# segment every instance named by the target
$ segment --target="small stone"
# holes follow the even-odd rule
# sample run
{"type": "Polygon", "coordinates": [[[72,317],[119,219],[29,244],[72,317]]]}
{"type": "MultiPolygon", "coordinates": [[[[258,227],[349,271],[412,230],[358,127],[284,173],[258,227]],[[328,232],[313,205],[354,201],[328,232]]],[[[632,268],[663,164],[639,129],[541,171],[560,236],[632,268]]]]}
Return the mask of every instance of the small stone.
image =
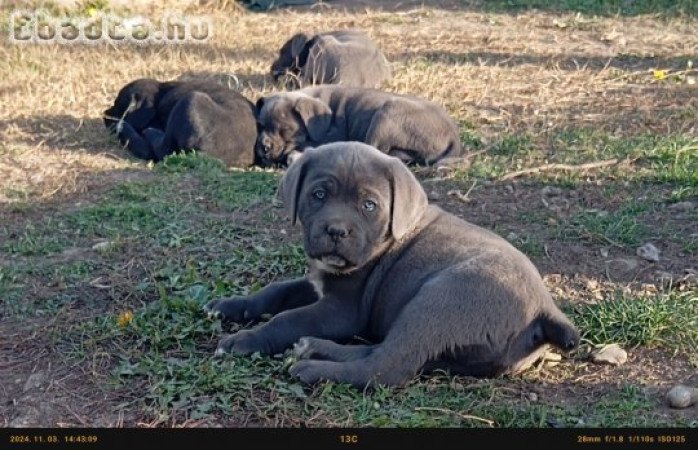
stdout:
{"type": "Polygon", "coordinates": [[[432,191],[428,193],[428,199],[431,201],[435,201],[440,199],[441,197],[441,196],[438,191],[434,190],[432,190],[432,191]]]}
{"type": "Polygon", "coordinates": [[[618,366],[627,362],[627,352],[621,348],[618,344],[609,344],[593,352],[591,356],[593,362],[600,364],[608,364],[618,366]]]}
{"type": "Polygon", "coordinates": [[[92,246],[92,250],[100,252],[104,252],[108,251],[114,246],[114,242],[110,241],[103,241],[97,243],[92,246]]]}
{"type": "Polygon", "coordinates": [[[698,388],[694,388],[682,385],[677,385],[670,390],[667,394],[667,400],[670,407],[678,409],[684,409],[698,402],[698,388]]]}
{"type": "Polygon", "coordinates": [[[652,243],[647,243],[637,248],[636,252],[637,256],[649,261],[655,262],[659,261],[660,257],[659,258],[660,252],[652,243]]]}
{"type": "Polygon", "coordinates": [[[538,396],[536,393],[532,392],[528,394],[528,397],[531,402],[537,402],[538,400],[538,396]]]}
{"type": "Polygon", "coordinates": [[[608,248],[601,248],[600,251],[601,256],[605,258],[609,256],[609,252],[608,248]]]}

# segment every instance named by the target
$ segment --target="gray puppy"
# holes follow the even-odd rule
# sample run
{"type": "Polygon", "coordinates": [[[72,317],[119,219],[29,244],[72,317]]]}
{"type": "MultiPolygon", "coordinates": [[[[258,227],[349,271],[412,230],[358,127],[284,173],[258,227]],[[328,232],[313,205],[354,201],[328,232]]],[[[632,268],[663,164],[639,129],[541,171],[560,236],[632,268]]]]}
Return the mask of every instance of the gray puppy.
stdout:
{"type": "Polygon", "coordinates": [[[341,141],[355,141],[367,143],[390,155],[400,158],[404,163],[431,164],[444,158],[460,156],[462,150],[458,127],[444,108],[433,102],[413,96],[401,95],[370,89],[326,85],[275,94],[258,99],[256,107],[259,134],[255,147],[256,154],[263,164],[286,164],[306,147],[341,141]]]}
{"type": "Polygon", "coordinates": [[[377,87],[391,76],[391,70],[384,55],[367,35],[357,30],[339,30],[311,35],[307,33],[299,33],[290,38],[281,48],[278,57],[271,66],[271,73],[275,80],[285,77],[297,85],[336,84],[360,87],[377,87]]]}
{"type": "Polygon", "coordinates": [[[567,351],[578,346],[579,332],[555,304],[530,260],[501,237],[428,204],[425,192],[412,173],[400,161],[361,143],[336,143],[309,150],[286,171],[279,188],[289,215],[303,224],[305,249],[310,262],[308,277],[273,284],[246,298],[216,299],[205,306],[204,311],[230,321],[259,320],[263,314],[274,314],[271,320],[252,329],[239,331],[222,339],[216,352],[278,354],[295,344],[300,359],[289,370],[307,384],[327,379],[360,387],[372,384],[401,385],[418,373],[441,369],[478,378],[518,372],[538,358],[548,343],[567,351]],[[355,335],[370,341],[374,345],[347,345],[355,335]]]}

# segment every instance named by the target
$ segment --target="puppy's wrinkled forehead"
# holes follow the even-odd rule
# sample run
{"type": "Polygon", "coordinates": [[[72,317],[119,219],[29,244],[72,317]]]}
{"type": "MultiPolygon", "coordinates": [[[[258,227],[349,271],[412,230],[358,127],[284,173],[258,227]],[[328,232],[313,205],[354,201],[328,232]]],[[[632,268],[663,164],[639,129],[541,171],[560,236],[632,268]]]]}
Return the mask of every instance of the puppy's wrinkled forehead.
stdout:
{"type": "Polygon", "coordinates": [[[382,190],[389,188],[389,181],[387,175],[391,169],[391,159],[381,152],[367,145],[356,143],[338,143],[325,145],[315,148],[306,150],[306,156],[312,164],[312,168],[307,175],[310,182],[319,178],[332,178],[343,187],[359,189],[370,188],[382,190]]]}
{"type": "Polygon", "coordinates": [[[290,96],[284,95],[274,95],[265,99],[263,106],[259,112],[259,121],[264,123],[293,120],[292,109],[295,103],[295,99],[290,96]]]}

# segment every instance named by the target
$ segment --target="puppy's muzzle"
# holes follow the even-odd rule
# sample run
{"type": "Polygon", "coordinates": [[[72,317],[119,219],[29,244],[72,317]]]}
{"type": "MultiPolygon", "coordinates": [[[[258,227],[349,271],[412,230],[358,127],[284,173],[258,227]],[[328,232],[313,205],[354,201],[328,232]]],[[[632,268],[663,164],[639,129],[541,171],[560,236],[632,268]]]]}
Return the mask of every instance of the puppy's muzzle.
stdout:
{"type": "Polygon", "coordinates": [[[326,232],[335,243],[337,243],[343,239],[344,239],[350,235],[351,231],[350,227],[348,225],[341,223],[335,223],[333,224],[329,224],[326,228],[326,232]]]}
{"type": "Polygon", "coordinates": [[[257,143],[256,147],[257,151],[257,154],[267,160],[271,160],[273,149],[270,138],[266,136],[260,138],[257,143]]]}

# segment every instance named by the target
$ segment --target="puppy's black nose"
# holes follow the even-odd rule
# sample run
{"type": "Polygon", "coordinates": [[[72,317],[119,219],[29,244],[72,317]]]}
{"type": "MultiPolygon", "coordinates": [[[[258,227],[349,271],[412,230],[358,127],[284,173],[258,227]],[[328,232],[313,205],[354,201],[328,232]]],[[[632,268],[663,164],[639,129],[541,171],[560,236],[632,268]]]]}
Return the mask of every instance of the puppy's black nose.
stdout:
{"type": "Polygon", "coordinates": [[[350,231],[346,225],[342,224],[332,224],[328,225],[326,230],[328,235],[335,241],[345,238],[350,234],[350,231]]]}

